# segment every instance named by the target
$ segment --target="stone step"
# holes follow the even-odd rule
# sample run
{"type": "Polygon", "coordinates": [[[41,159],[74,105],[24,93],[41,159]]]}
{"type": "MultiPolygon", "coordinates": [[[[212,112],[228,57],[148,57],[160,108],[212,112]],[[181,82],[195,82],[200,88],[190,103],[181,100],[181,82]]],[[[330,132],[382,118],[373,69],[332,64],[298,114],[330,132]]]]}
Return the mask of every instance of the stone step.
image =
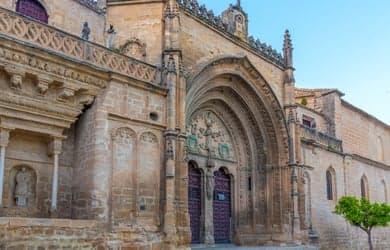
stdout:
{"type": "Polygon", "coordinates": [[[213,246],[207,245],[191,245],[191,249],[194,250],[316,250],[320,249],[314,246],[287,246],[283,247],[259,246],[253,247],[247,246],[249,247],[241,246],[237,246],[229,244],[228,245],[224,244],[220,244],[216,245],[211,245],[213,246]]]}

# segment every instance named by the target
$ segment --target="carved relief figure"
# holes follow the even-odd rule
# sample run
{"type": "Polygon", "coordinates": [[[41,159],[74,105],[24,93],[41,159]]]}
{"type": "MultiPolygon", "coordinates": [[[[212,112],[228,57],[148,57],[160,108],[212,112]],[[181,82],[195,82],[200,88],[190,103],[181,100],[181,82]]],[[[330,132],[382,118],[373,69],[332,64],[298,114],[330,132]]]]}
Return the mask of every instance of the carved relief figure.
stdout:
{"type": "Polygon", "coordinates": [[[206,111],[195,114],[191,120],[191,122],[187,129],[187,148],[191,153],[195,153],[203,155],[209,157],[213,158],[217,158],[227,160],[236,160],[236,158],[233,146],[232,140],[228,131],[224,124],[212,111],[206,111]]]}
{"type": "Polygon", "coordinates": [[[28,204],[29,199],[31,199],[33,193],[32,189],[32,185],[33,181],[32,178],[32,174],[28,171],[27,171],[26,167],[23,167],[22,169],[18,171],[15,177],[15,183],[14,198],[17,206],[22,207],[26,207],[28,204]]]}
{"type": "Polygon", "coordinates": [[[208,168],[206,178],[206,184],[207,198],[208,200],[212,200],[213,196],[214,188],[214,175],[211,168],[208,168]]]}

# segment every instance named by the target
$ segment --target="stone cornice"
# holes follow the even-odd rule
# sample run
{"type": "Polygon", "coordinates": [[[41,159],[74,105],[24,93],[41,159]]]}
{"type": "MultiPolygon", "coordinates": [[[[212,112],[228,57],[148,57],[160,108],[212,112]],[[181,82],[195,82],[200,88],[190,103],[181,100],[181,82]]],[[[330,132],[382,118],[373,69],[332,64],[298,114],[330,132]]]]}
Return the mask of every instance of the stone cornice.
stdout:
{"type": "Polygon", "coordinates": [[[357,154],[350,154],[352,155],[347,154],[347,155],[352,157],[352,159],[362,162],[366,164],[380,168],[387,170],[390,170],[390,165],[388,165],[384,163],[376,161],[373,160],[362,156],[357,154]]]}

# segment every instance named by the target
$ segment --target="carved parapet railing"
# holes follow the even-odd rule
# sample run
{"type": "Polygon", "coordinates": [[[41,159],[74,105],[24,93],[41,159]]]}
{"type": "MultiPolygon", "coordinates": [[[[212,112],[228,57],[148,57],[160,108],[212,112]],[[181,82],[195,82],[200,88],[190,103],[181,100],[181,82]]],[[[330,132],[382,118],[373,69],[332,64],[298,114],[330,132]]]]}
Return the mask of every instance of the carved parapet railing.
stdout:
{"type": "Polygon", "coordinates": [[[332,151],[343,152],[342,143],[342,141],[336,138],[326,134],[318,131],[315,129],[307,127],[308,126],[301,125],[301,139],[307,142],[316,143],[325,146],[328,150],[332,151]]]}
{"type": "MultiPolygon", "coordinates": [[[[229,32],[226,25],[222,21],[222,17],[215,15],[213,11],[207,9],[205,5],[200,5],[197,0],[177,0],[180,6],[189,13],[198,18],[218,30],[224,33],[230,37],[234,39],[239,39],[229,32]]],[[[249,36],[247,44],[252,51],[261,55],[276,64],[282,67],[285,67],[284,59],[283,56],[270,46],[265,43],[262,43],[259,39],[255,39],[253,36],[249,36]]]]}
{"type": "Polygon", "coordinates": [[[157,67],[117,53],[97,44],[92,43],[70,34],[18,14],[4,8],[0,8],[0,36],[6,37],[26,42],[64,56],[92,64],[103,69],[126,75],[139,80],[157,84],[159,80],[157,67]]]}

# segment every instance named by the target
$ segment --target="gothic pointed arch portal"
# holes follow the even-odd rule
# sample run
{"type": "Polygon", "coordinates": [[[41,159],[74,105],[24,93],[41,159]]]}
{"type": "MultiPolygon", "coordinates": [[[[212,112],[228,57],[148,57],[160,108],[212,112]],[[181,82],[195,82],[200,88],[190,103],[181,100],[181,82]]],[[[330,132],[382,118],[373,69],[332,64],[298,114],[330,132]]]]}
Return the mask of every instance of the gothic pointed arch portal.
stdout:
{"type": "Polygon", "coordinates": [[[286,167],[288,160],[288,138],[284,113],[270,86],[246,57],[230,57],[214,60],[191,76],[187,82],[186,111],[187,139],[186,145],[188,158],[196,161],[205,174],[204,188],[205,192],[203,229],[204,243],[215,243],[214,220],[212,203],[206,200],[215,198],[215,186],[214,173],[224,166],[230,174],[232,183],[231,206],[231,233],[230,240],[238,244],[262,244],[259,238],[264,239],[264,243],[279,234],[279,237],[290,237],[290,217],[289,212],[291,207],[290,178],[290,169],[286,167]]]}

